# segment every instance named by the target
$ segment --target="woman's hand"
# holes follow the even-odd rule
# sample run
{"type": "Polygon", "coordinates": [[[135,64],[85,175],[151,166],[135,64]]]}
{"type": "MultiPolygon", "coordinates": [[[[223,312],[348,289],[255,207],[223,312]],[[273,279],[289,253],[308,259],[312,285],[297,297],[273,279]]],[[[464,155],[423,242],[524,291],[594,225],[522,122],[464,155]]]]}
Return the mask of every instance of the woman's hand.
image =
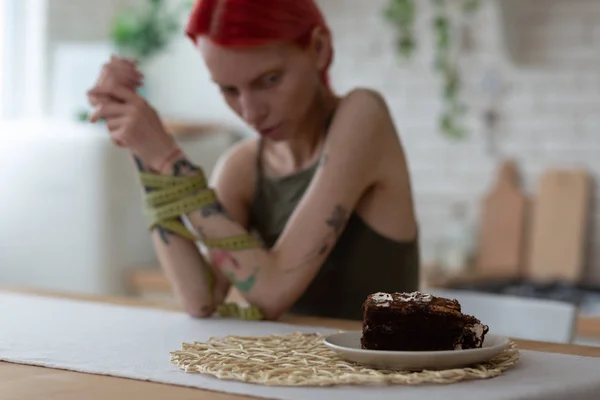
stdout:
{"type": "MultiPolygon", "coordinates": [[[[102,66],[101,72],[95,87],[110,87],[118,85],[124,86],[134,91],[142,84],[143,76],[137,69],[134,61],[129,60],[112,56],[110,61],[102,66]]],[[[91,105],[95,107],[99,105],[104,100],[110,100],[94,94],[90,91],[88,94],[88,99],[91,105]]]]}
{"type": "Polygon", "coordinates": [[[97,85],[87,93],[90,99],[97,99],[96,108],[89,119],[92,123],[104,118],[112,138],[117,144],[130,150],[155,171],[160,172],[164,165],[178,150],[177,144],[171,135],[167,133],[160,118],[154,109],[125,82],[127,77],[131,83],[130,71],[125,67],[121,69],[108,67],[103,73],[97,85]]]}

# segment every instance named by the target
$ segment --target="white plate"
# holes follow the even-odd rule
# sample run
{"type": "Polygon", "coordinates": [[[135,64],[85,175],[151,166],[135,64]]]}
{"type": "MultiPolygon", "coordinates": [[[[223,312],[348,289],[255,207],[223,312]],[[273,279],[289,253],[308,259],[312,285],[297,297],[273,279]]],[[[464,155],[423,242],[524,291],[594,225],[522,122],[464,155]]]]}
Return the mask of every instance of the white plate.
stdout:
{"type": "Polygon", "coordinates": [[[324,340],[325,345],[338,353],[342,359],[367,366],[382,369],[407,370],[438,369],[446,369],[463,367],[487,361],[499,354],[509,345],[509,338],[487,333],[481,349],[456,350],[452,351],[390,351],[361,349],[360,340],[362,331],[348,331],[327,336],[324,340]]]}

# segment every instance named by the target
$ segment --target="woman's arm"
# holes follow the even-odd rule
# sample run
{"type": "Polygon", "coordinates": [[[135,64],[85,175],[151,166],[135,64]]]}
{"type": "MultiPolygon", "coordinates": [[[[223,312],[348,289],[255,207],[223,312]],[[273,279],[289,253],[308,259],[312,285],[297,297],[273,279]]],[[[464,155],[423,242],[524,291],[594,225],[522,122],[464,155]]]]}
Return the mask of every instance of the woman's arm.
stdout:
{"type": "MultiPolygon", "coordinates": [[[[190,316],[199,318],[211,316],[217,307],[224,299],[229,288],[222,280],[216,279],[213,294],[210,289],[205,269],[211,267],[194,242],[188,239],[174,234],[159,226],[151,231],[151,237],[158,260],[183,308],[190,316]]],[[[143,164],[139,157],[134,156],[136,167],[141,172],[148,171],[148,167],[143,164]]],[[[143,189],[147,192],[151,190],[147,188],[143,189]]]]}
{"type": "MultiPolygon", "coordinates": [[[[383,126],[390,120],[384,103],[377,95],[365,90],[352,92],[341,104],[329,132],[322,163],[302,200],[290,218],[279,239],[272,249],[258,248],[235,251],[211,250],[214,267],[219,268],[240,291],[250,304],[258,306],[267,318],[276,319],[299,298],[317,273],[324,260],[333,248],[349,217],[363,194],[375,181],[378,171],[378,160],[383,144],[383,126]]],[[[189,220],[204,239],[219,239],[248,234],[247,230],[226,213],[227,207],[217,203],[188,214],[189,220]]],[[[237,163],[232,157],[222,168],[221,177],[222,181],[239,182],[240,171],[248,168],[248,164],[237,163]]],[[[185,157],[179,157],[163,173],[174,174],[184,171],[195,173],[189,168],[190,163],[185,157]]]]}

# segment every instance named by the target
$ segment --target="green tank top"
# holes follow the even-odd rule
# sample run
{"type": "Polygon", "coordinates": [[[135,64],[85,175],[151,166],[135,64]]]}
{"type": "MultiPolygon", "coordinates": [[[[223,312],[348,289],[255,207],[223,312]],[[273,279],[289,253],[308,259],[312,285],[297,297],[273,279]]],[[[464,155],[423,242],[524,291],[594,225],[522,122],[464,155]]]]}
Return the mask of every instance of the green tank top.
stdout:
{"type": "MultiPolygon", "coordinates": [[[[373,230],[356,213],[352,213],[341,236],[308,288],[288,311],[297,314],[357,320],[363,319],[361,307],[368,294],[376,292],[411,292],[419,289],[419,253],[418,238],[407,242],[399,242],[385,237],[373,230]]],[[[305,192],[318,166],[318,162],[308,168],[287,176],[275,178],[265,177],[262,165],[262,142],[260,142],[257,160],[257,177],[254,196],[250,209],[250,228],[258,233],[268,247],[272,247],[282,232],[289,218],[305,192]]]]}

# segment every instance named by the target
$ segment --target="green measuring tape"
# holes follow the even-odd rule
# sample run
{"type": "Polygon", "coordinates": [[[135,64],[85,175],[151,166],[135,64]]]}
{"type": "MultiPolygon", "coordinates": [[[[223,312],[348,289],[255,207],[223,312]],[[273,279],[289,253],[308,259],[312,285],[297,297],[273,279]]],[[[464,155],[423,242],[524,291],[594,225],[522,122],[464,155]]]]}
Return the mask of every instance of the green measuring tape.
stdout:
{"type": "Polygon", "coordinates": [[[209,248],[224,250],[237,251],[256,248],[259,248],[263,246],[262,242],[251,235],[246,234],[227,238],[215,239],[206,239],[202,242],[209,248]]]}
{"type": "Polygon", "coordinates": [[[226,303],[219,306],[217,310],[220,316],[227,317],[236,317],[245,320],[259,320],[263,319],[262,313],[260,311],[257,307],[241,307],[236,303],[226,303]]]}
{"type": "MultiPolygon", "coordinates": [[[[166,176],[140,172],[140,179],[143,186],[150,190],[145,194],[145,212],[150,230],[159,226],[175,234],[194,241],[199,240],[180,220],[181,215],[200,209],[208,205],[217,204],[217,198],[212,188],[208,190],[205,175],[201,171],[195,175],[182,177],[166,176]]],[[[207,248],[234,251],[262,247],[262,242],[250,235],[246,234],[227,238],[211,239],[201,239],[207,248]]],[[[225,303],[216,308],[221,317],[235,317],[245,320],[260,320],[265,318],[259,308],[254,306],[242,307],[235,303],[225,303]]],[[[214,275],[209,268],[205,268],[211,292],[214,292],[214,275]]]]}

